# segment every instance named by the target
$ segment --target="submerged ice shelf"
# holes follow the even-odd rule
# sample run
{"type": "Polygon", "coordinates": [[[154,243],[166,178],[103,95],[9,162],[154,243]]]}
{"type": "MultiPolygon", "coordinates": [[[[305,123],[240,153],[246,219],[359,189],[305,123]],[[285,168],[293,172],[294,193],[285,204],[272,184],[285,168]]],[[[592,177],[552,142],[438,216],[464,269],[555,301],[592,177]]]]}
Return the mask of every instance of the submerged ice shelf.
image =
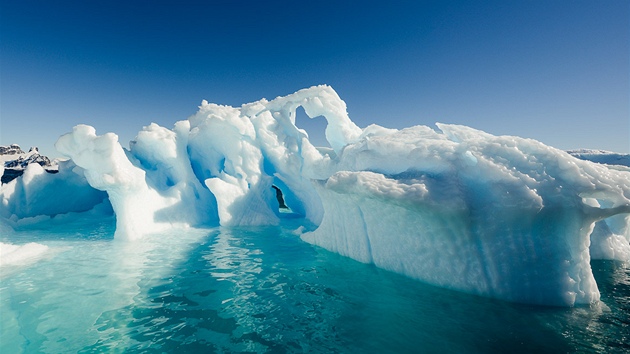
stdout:
{"type": "Polygon", "coordinates": [[[131,240],[177,225],[190,226],[212,225],[233,226],[278,224],[280,216],[274,186],[280,187],[287,205],[314,226],[313,231],[301,234],[302,239],[342,255],[439,286],[510,301],[569,306],[597,301],[600,295],[589,264],[591,257],[630,260],[630,171],[578,159],[537,141],[510,136],[495,136],[464,126],[437,124],[437,130],[422,125],[399,130],[370,125],[362,130],[349,119],[345,104],[330,86],[316,86],[269,101],[264,99],[238,107],[224,106],[203,102],[196,114],[169,129],[153,124],[145,127],[125,150],[114,133],[98,135],[91,126],[79,125],[58,140],[56,148],[71,160],[59,165],[59,173],[50,176],[31,166],[16,180],[2,186],[0,213],[4,224],[14,225],[64,213],[80,213],[95,208],[112,209],[116,216],[116,238],[131,240]],[[295,125],[296,108],[302,107],[310,118],[322,116],[327,120],[326,136],[330,148],[317,148],[310,143],[307,132],[295,125]]]}

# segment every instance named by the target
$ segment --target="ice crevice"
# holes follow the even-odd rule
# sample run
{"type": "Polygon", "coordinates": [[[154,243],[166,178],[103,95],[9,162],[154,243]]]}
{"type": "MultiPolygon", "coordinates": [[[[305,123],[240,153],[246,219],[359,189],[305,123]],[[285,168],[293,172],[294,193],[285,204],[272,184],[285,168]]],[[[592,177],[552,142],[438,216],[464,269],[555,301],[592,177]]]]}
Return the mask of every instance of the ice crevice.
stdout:
{"type": "Polygon", "coordinates": [[[374,262],[372,252],[372,248],[370,238],[370,234],[368,230],[368,226],[365,220],[365,217],[362,210],[361,206],[359,204],[358,209],[358,211],[361,222],[362,222],[363,230],[365,237],[366,248],[367,258],[367,263],[372,263],[374,262]]]}
{"type": "Polygon", "coordinates": [[[431,284],[465,292],[517,302],[569,306],[599,301],[599,293],[589,263],[592,258],[630,260],[630,171],[578,159],[565,152],[533,140],[510,136],[495,136],[469,127],[437,123],[437,128],[416,126],[398,130],[372,125],[361,129],[349,119],[345,103],[331,87],[322,84],[271,100],[264,99],[234,107],[203,102],[195,114],[175,124],[172,130],[152,123],[141,130],[128,149],[122,147],[114,133],[98,135],[92,126],[80,125],[59,139],[55,147],[70,159],[57,175],[46,176],[33,169],[0,189],[0,216],[11,223],[20,218],[88,210],[108,198],[116,217],[116,239],[131,240],[146,237],[159,230],[180,226],[227,226],[270,225],[280,223],[279,205],[272,185],[280,186],[287,206],[317,227],[301,235],[303,240],[348,257],[431,284]],[[324,134],[331,148],[317,148],[311,143],[306,132],[295,125],[296,108],[302,107],[309,118],[323,116],[328,123],[324,134]],[[52,205],[37,209],[34,202],[59,193],[80,195],[72,203],[52,205]]]}

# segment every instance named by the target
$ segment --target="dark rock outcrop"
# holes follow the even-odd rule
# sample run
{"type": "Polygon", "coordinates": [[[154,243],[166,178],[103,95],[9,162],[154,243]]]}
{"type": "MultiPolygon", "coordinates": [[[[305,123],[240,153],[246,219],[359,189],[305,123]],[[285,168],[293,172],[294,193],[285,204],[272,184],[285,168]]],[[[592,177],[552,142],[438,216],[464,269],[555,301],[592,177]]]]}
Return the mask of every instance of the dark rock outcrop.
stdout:
{"type": "Polygon", "coordinates": [[[56,165],[53,164],[48,157],[40,154],[37,147],[31,147],[28,153],[25,153],[16,143],[8,146],[0,146],[0,154],[3,158],[0,161],[4,161],[4,173],[2,174],[1,181],[2,184],[7,183],[22,175],[24,171],[29,164],[36,163],[43,167],[48,173],[57,173],[56,165]]]}
{"type": "Polygon", "coordinates": [[[9,146],[0,146],[0,155],[12,155],[25,154],[25,153],[17,144],[13,144],[9,146]]]}

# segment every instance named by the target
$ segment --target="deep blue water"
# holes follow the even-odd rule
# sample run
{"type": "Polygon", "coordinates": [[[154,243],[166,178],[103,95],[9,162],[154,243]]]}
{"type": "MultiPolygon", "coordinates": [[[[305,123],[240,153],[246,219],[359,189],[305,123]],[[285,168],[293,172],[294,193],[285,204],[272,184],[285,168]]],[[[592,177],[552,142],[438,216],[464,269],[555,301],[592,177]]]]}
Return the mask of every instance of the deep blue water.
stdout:
{"type": "Polygon", "coordinates": [[[62,226],[51,223],[26,228],[10,236],[3,235],[0,241],[18,244],[37,241],[50,247],[48,256],[27,267],[3,268],[0,280],[0,353],[213,353],[489,353],[629,352],[630,346],[630,264],[608,261],[593,261],[592,265],[602,296],[602,302],[591,307],[561,308],[513,304],[438,288],[343,257],[303,242],[293,231],[300,226],[298,219],[287,219],[278,227],[196,229],[175,231],[131,243],[114,241],[112,220],[77,222],[62,226]]]}

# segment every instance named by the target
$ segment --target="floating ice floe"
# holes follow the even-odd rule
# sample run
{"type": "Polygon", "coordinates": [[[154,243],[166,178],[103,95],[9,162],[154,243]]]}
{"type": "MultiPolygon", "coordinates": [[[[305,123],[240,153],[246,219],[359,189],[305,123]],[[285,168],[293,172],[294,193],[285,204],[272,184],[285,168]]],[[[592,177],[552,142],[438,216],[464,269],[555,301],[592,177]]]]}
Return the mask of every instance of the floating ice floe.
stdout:
{"type": "Polygon", "coordinates": [[[9,265],[16,266],[26,265],[35,262],[43,256],[48,250],[48,246],[36,243],[30,243],[19,245],[4,243],[0,242],[0,267],[9,266],[9,265]]]}

